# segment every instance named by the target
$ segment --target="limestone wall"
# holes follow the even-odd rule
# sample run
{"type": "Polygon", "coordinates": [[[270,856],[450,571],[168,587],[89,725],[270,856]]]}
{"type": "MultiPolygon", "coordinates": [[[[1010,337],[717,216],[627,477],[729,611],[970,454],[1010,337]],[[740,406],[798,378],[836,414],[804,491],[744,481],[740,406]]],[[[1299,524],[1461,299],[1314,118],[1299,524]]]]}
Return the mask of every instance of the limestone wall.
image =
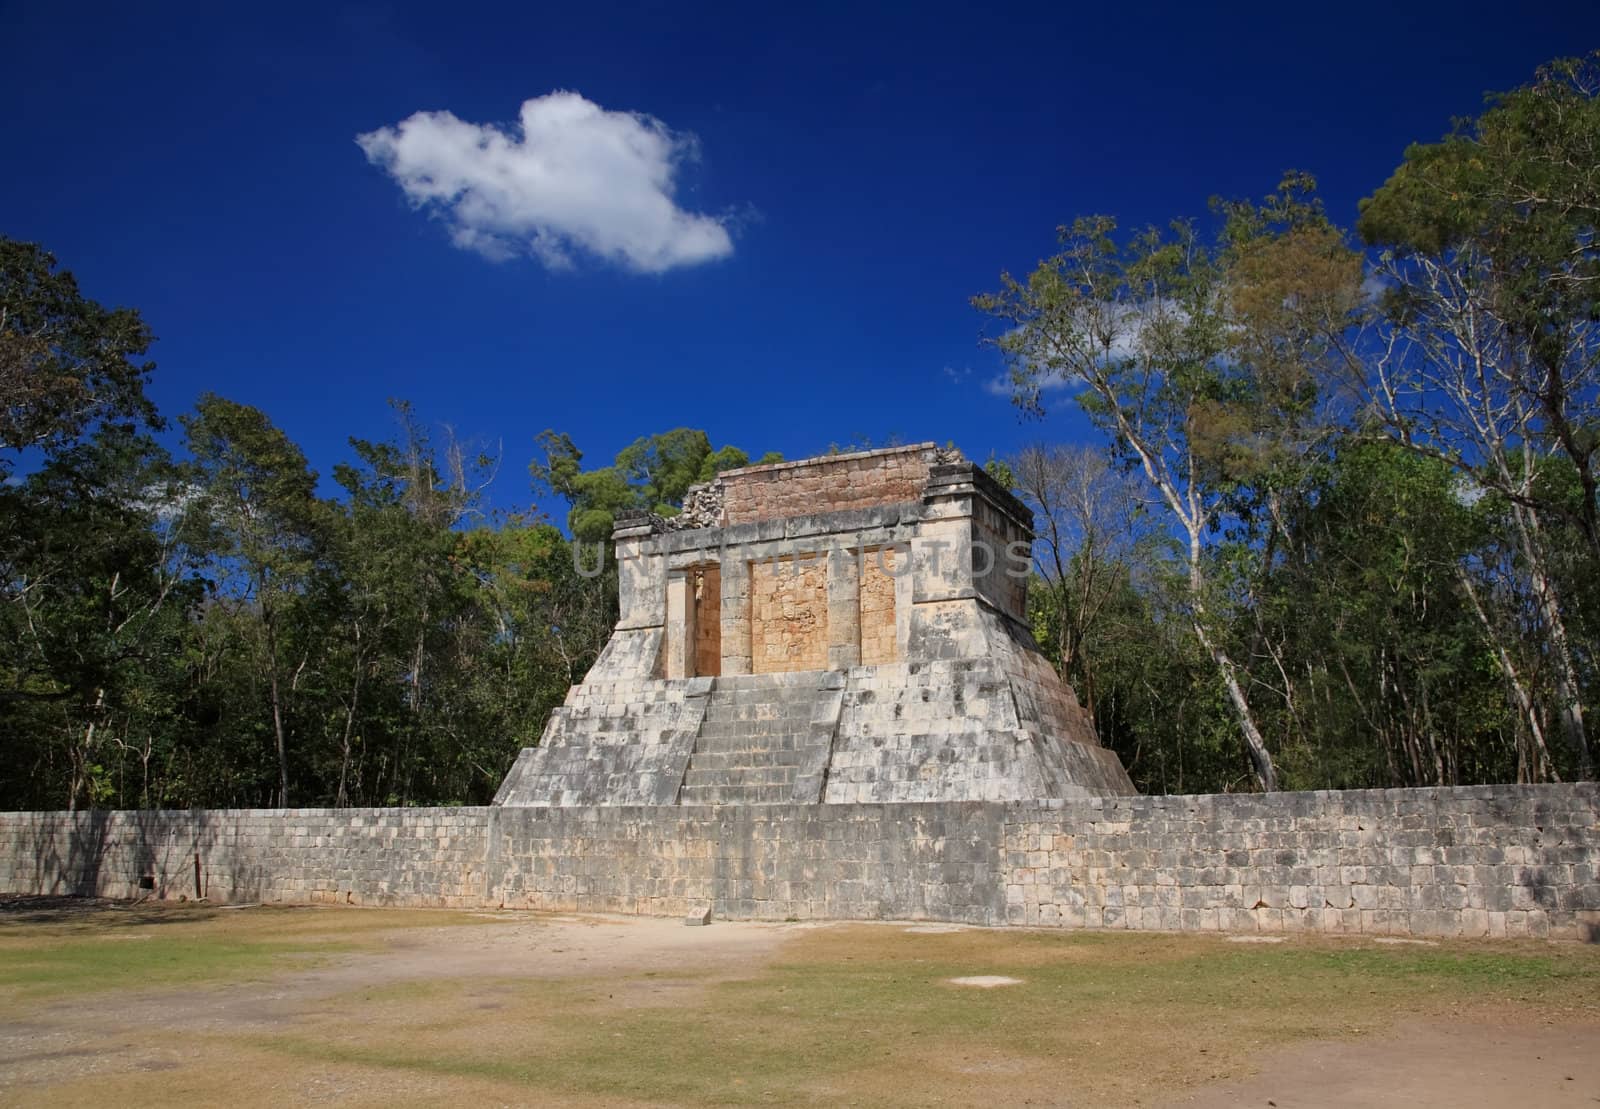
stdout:
{"type": "Polygon", "coordinates": [[[725,471],[720,477],[725,490],[723,524],[734,525],[920,501],[939,452],[934,444],[926,443],[895,449],[841,454],[811,459],[725,471]]]}
{"type": "Polygon", "coordinates": [[[1600,939],[1600,787],[1591,784],[1236,795],[1107,798],[1072,803],[1042,802],[1010,807],[1005,825],[1006,920],[1012,924],[1172,930],[1312,931],[1399,935],[1532,936],[1561,935],[1600,939]]]}
{"type": "Polygon", "coordinates": [[[711,565],[696,570],[694,579],[695,597],[695,676],[719,675],[721,662],[721,583],[720,566],[711,565]]]}
{"type": "Polygon", "coordinates": [[[892,805],[860,809],[838,806],[749,806],[714,808],[500,811],[498,880],[489,899],[496,905],[542,909],[684,915],[710,904],[717,916],[742,919],[932,919],[991,924],[1001,919],[1003,891],[995,882],[997,810],[978,802],[946,805],[892,805]]]}
{"type": "Polygon", "coordinates": [[[899,655],[896,597],[897,587],[895,572],[901,555],[892,548],[876,548],[861,553],[858,559],[858,600],[859,661],[863,665],[878,665],[899,661],[899,655]]]}
{"type": "Polygon", "coordinates": [[[1059,802],[657,807],[397,809],[0,814],[0,892],[192,897],[199,891],[212,900],[531,908],[680,915],[708,905],[722,918],[940,919],[973,923],[1090,928],[1352,932],[1387,935],[1600,937],[1600,787],[1581,785],[1110,799],[1059,802]]]}
{"type": "Polygon", "coordinates": [[[841,804],[872,802],[942,802],[966,797],[994,801],[1059,795],[1045,779],[1037,750],[1023,737],[1014,697],[1010,694],[1005,675],[992,661],[980,658],[897,664],[850,671],[833,746],[823,800],[841,804]]]}
{"type": "Polygon", "coordinates": [[[570,690],[565,703],[553,710],[538,747],[523,748],[496,796],[496,805],[673,804],[702,723],[713,678],[692,678],[648,682],[588,680],[570,690]]]}
{"type": "Polygon", "coordinates": [[[754,674],[820,670],[828,668],[828,630],[827,559],[814,555],[753,563],[749,572],[750,603],[751,667],[754,674]]]}
{"type": "Polygon", "coordinates": [[[217,902],[341,903],[465,907],[483,904],[488,826],[483,808],[129,811],[81,813],[0,813],[0,892],[118,897],[205,898],[217,902]]]}

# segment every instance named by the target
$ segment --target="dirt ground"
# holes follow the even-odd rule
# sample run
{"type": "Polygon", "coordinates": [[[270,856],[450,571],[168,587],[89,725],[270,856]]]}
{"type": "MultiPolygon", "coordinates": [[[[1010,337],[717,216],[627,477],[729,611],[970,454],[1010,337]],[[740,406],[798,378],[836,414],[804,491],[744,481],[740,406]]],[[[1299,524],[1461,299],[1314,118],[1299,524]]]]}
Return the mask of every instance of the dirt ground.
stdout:
{"type": "Polygon", "coordinates": [[[1600,1105],[1600,1030],[1595,1027],[1507,1027],[1480,1020],[1410,1022],[1355,1041],[1313,1041],[1258,1058],[1259,1072],[1247,1079],[1208,1086],[1170,1102],[1193,1109],[1233,1109],[1244,1106],[1276,1106],[1280,1109],[1386,1109],[1393,1106],[1441,1107],[1498,1106],[1537,1109],[1600,1105]]]}
{"type": "Polygon", "coordinates": [[[1247,946],[1217,937],[1040,933],[901,924],[845,925],[726,923],[693,929],[676,920],[381,910],[176,907],[26,902],[0,905],[0,1105],[285,1104],[963,1104],[1245,1106],[1600,1106],[1600,954],[1584,945],[1393,945],[1313,939],[1247,946]]]}

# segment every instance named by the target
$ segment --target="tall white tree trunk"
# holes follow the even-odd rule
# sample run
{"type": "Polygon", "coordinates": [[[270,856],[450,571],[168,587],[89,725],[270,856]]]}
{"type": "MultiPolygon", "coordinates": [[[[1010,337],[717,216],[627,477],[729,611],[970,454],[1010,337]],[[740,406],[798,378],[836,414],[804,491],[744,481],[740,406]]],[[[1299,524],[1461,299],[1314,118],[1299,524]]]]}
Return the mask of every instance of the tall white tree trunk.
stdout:
{"type": "Polygon", "coordinates": [[[1457,566],[1457,576],[1483,629],[1492,651],[1516,703],[1529,737],[1533,754],[1530,781],[1559,780],[1551,763],[1542,725],[1531,694],[1507,648],[1503,644],[1478,596],[1476,588],[1465,569],[1457,566]]]}
{"type": "Polygon", "coordinates": [[[1222,678],[1241,730],[1255,777],[1262,790],[1268,792],[1279,789],[1275,766],[1258,726],[1244,689],[1239,680],[1238,668],[1222,645],[1213,638],[1206,626],[1207,616],[1204,601],[1205,584],[1202,563],[1202,533],[1199,527],[1189,527],[1189,582],[1193,629],[1204,650],[1208,653],[1222,678]]]}
{"type": "Polygon", "coordinates": [[[1593,774],[1581,699],[1581,688],[1555,584],[1548,573],[1543,555],[1542,530],[1535,510],[1514,504],[1513,513],[1518,525],[1519,538],[1529,569],[1529,580],[1554,659],[1553,675],[1558,703],[1557,708],[1563,735],[1579,756],[1579,778],[1590,779],[1593,774]]]}

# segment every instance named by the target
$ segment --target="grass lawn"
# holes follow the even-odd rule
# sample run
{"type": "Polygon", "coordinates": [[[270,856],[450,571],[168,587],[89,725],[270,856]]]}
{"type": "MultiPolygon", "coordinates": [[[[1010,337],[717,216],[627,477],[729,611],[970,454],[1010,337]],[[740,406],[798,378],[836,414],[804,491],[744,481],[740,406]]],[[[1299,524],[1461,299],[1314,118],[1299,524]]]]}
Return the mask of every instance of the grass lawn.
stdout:
{"type": "Polygon", "coordinates": [[[1600,1026],[1600,947],[1536,942],[1411,945],[1320,937],[1270,944],[1229,942],[1220,936],[995,930],[909,931],[905,925],[843,925],[820,928],[727,924],[689,931],[671,922],[552,920],[532,916],[340,910],[150,910],[28,921],[0,917],[0,1017],[15,1064],[0,1080],[14,1104],[127,1104],[220,1099],[243,1105],[297,1099],[398,1105],[469,1097],[494,1103],[907,1104],[1135,1104],[1249,1070],[1253,1056],[1293,1042],[1376,1035],[1406,1019],[1443,1017],[1468,1023],[1600,1026]],[[953,985],[953,977],[1004,975],[1020,982],[987,990],[953,985]]]}

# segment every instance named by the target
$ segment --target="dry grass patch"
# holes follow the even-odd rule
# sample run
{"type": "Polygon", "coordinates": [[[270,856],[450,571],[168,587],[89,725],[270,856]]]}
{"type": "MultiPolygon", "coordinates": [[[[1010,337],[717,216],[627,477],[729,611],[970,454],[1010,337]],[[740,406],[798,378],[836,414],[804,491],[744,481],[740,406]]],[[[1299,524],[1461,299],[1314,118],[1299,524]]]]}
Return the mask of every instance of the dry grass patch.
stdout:
{"type": "MultiPolygon", "coordinates": [[[[1411,1017],[1457,1016],[1600,1029],[1600,948],[1530,942],[1390,946],[1326,938],[1293,938],[1276,945],[1232,944],[1217,936],[972,930],[908,934],[904,925],[811,927],[741,924],[686,930],[672,922],[566,920],[525,927],[529,916],[328,911],[263,913],[253,911],[141,926],[208,951],[192,968],[219,1002],[198,1017],[184,979],[93,995],[74,972],[35,1030],[15,1024],[15,1041],[41,1051],[41,1059],[0,1075],[27,1104],[146,1104],[223,1099],[236,1106],[325,1100],[416,1105],[468,1098],[496,1103],[639,1104],[1136,1104],[1248,1071],[1263,1051],[1291,1043],[1359,1036],[1411,1017]],[[949,979],[988,974],[1021,979],[1003,990],[962,989],[949,979]],[[127,1004],[145,1018],[119,1023],[111,1011],[127,1004]],[[304,969],[307,956],[329,964],[304,969]]],[[[49,950],[60,966],[78,953],[155,944],[23,928],[0,937],[23,953],[49,950]]],[[[37,988],[36,962],[11,992],[37,988]]]]}
{"type": "Polygon", "coordinates": [[[199,904],[148,903],[137,905],[89,904],[0,914],[0,1016],[19,1005],[75,994],[143,988],[208,985],[261,978],[282,970],[312,965],[342,953],[377,949],[385,938],[422,928],[438,928],[493,920],[477,914],[298,907],[258,907],[239,909],[199,904]]]}
{"type": "Polygon", "coordinates": [[[356,1008],[326,1014],[315,1027],[272,1039],[267,1046],[299,1060],[383,1068],[435,1077],[450,1075],[588,1097],[730,1104],[850,1099],[857,1104],[922,1104],[1060,1097],[1067,1088],[1094,1092],[1096,1104],[1129,1102],[1245,1071],[1249,1056],[1279,1043],[1372,1031],[1400,1017],[1493,1007],[1502,1012],[1600,1019],[1600,960],[1593,949],[1528,944],[1401,949],[1325,940],[1244,949],[1207,937],[973,931],[942,935],[908,935],[901,929],[854,925],[798,934],[758,973],[524,983],[508,992],[488,1023],[472,1006],[479,993],[465,988],[430,999],[431,1022],[424,1030],[408,1023],[404,1042],[356,1019],[356,1008]],[[995,973],[1025,980],[1003,991],[962,990],[949,978],[995,973]]]}

